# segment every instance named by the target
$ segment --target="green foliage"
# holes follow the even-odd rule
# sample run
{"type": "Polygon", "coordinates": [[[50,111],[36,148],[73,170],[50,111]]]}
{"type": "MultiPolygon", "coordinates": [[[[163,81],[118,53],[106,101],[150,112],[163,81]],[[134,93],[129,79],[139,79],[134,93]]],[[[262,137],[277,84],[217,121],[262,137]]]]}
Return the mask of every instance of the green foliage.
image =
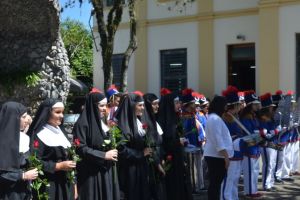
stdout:
{"type": "Polygon", "coordinates": [[[31,72],[26,75],[28,76],[25,76],[25,80],[27,88],[28,87],[33,87],[37,86],[37,85],[41,79],[40,74],[36,72],[31,72]]]}
{"type": "MultiPolygon", "coordinates": [[[[81,161],[81,159],[77,153],[76,152],[76,148],[80,147],[79,146],[79,139],[78,141],[78,145],[76,142],[70,146],[67,150],[69,157],[69,159],[75,162],[76,162],[76,163],[81,161]]],[[[67,172],[67,178],[69,182],[69,183],[73,184],[77,183],[75,182],[76,178],[76,173],[77,175],[76,169],[74,169],[72,170],[67,172]]]]}
{"type": "MultiPolygon", "coordinates": [[[[43,166],[42,162],[38,159],[35,152],[34,154],[30,155],[28,159],[29,161],[30,170],[36,168],[38,171],[39,177],[31,182],[31,187],[37,194],[37,199],[40,200],[48,200],[49,198],[48,194],[45,191],[45,187],[50,187],[50,186],[47,179],[43,179],[39,176],[44,176],[44,172],[42,170],[43,166]],[[42,190],[44,191],[41,191],[42,190]]],[[[36,149],[35,150],[36,152],[36,149]]]]}
{"type": "Polygon", "coordinates": [[[103,145],[102,143],[102,147],[109,149],[117,149],[120,145],[124,144],[129,141],[125,139],[124,140],[122,132],[117,126],[115,123],[112,123],[112,126],[109,131],[109,138],[105,139],[103,145]]]}
{"type": "Polygon", "coordinates": [[[40,76],[39,72],[26,70],[28,69],[26,68],[23,69],[25,70],[22,70],[10,73],[1,73],[0,82],[1,85],[3,85],[6,91],[5,92],[10,95],[12,95],[12,93],[14,90],[16,85],[26,85],[26,87],[34,87],[38,84],[41,79],[41,74],[40,76]]]}
{"type": "Polygon", "coordinates": [[[92,36],[88,29],[84,25],[78,21],[69,19],[67,19],[61,23],[61,33],[64,44],[69,58],[71,70],[71,75],[75,78],[81,77],[85,77],[92,81],[93,70],[92,66],[93,60],[93,43],[92,36]]]}

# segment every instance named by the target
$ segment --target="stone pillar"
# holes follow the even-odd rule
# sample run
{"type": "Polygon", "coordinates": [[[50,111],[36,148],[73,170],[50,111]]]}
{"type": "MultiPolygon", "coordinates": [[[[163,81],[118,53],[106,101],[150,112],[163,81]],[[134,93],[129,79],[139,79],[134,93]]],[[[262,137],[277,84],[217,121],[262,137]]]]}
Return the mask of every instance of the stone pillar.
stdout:
{"type": "Polygon", "coordinates": [[[24,1],[16,0],[0,0],[0,47],[0,72],[2,83],[0,80],[0,102],[11,100],[20,102],[27,106],[33,108],[38,106],[40,102],[46,98],[60,98],[65,102],[69,92],[70,78],[69,62],[65,48],[59,32],[59,14],[60,10],[57,0],[28,0],[24,1]],[[36,84],[30,86],[26,85],[26,78],[33,73],[37,74],[40,79],[36,84]]]}

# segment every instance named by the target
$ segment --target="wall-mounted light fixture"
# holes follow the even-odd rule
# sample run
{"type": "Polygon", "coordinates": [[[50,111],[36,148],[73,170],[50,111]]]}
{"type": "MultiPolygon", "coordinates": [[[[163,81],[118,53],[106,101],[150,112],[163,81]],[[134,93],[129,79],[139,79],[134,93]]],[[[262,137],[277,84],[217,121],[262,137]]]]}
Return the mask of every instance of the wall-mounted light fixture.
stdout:
{"type": "Polygon", "coordinates": [[[246,40],[246,36],[242,34],[238,34],[236,37],[236,39],[244,41],[246,40]]]}

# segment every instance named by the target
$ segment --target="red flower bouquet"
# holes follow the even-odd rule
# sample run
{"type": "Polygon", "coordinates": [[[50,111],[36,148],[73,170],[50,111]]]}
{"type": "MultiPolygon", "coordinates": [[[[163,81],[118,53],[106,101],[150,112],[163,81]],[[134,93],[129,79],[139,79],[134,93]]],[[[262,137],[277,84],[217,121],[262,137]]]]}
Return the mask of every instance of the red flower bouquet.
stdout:
{"type": "MultiPolygon", "coordinates": [[[[75,162],[77,162],[81,161],[81,159],[77,153],[76,154],[76,150],[80,145],[80,140],[77,138],[76,138],[71,145],[72,146],[67,149],[67,150],[70,161],[71,160],[75,162]]],[[[76,169],[74,169],[72,170],[67,172],[67,178],[70,183],[75,184],[76,176],[76,169]]]]}
{"type": "MultiPolygon", "coordinates": [[[[49,198],[48,193],[40,191],[43,189],[43,191],[45,191],[45,187],[49,187],[50,186],[47,180],[48,179],[43,179],[40,177],[36,177],[38,178],[33,181],[32,180],[31,186],[32,190],[37,193],[37,196],[38,200],[48,200],[49,198]]],[[[39,142],[38,140],[34,140],[33,145],[33,152],[29,157],[28,159],[29,163],[29,168],[32,169],[36,168],[38,170],[38,174],[42,176],[44,175],[44,172],[42,171],[43,165],[41,161],[37,157],[37,153],[39,146],[39,142]]]]}

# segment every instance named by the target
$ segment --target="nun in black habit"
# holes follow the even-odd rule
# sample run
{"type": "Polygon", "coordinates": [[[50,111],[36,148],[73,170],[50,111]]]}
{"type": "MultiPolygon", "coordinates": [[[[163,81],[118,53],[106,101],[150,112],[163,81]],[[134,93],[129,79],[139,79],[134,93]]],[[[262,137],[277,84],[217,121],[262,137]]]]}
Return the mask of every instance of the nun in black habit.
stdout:
{"type": "Polygon", "coordinates": [[[102,121],[105,116],[104,112],[106,111],[107,100],[103,94],[94,90],[86,98],[85,106],[83,111],[75,125],[73,131],[74,137],[80,141],[80,145],[77,152],[82,159],[78,164],[77,168],[78,176],[78,183],[77,181],[78,188],[79,200],[119,200],[120,197],[117,177],[113,178],[113,162],[117,161],[118,151],[115,149],[111,150],[107,150],[105,146],[103,146],[104,140],[109,139],[108,133],[109,129],[103,121],[102,121]]]}
{"type": "Polygon", "coordinates": [[[119,149],[119,155],[120,159],[119,164],[119,172],[120,186],[125,195],[126,200],[150,200],[149,172],[149,167],[147,161],[147,157],[152,154],[152,150],[146,146],[145,139],[146,131],[143,127],[141,117],[144,111],[144,101],[142,96],[136,94],[130,93],[131,94],[124,95],[115,117],[117,120],[118,125],[122,132],[124,136],[128,141],[123,147],[122,149],[119,149]]]}
{"type": "Polygon", "coordinates": [[[163,143],[164,149],[166,156],[172,156],[171,167],[166,173],[165,179],[167,198],[169,200],[189,200],[193,199],[192,195],[192,191],[191,184],[189,180],[189,176],[188,171],[186,167],[185,160],[183,145],[183,141],[181,141],[179,132],[180,130],[180,120],[179,116],[180,110],[180,103],[179,98],[175,93],[171,93],[164,95],[162,94],[160,101],[160,106],[158,116],[158,121],[164,133],[163,136],[163,143]]]}
{"type": "MultiPolygon", "coordinates": [[[[34,144],[36,150],[37,156],[41,161],[43,165],[42,169],[44,173],[43,179],[47,179],[50,186],[45,188],[41,192],[45,191],[47,193],[50,200],[73,200],[75,197],[74,190],[75,186],[67,178],[67,172],[75,168],[77,164],[73,161],[69,160],[67,153],[67,148],[71,147],[71,144],[62,130],[64,130],[62,124],[64,108],[64,104],[60,101],[56,99],[46,99],[39,107],[32,123],[29,128],[28,133],[31,137],[31,144],[34,144]]],[[[33,191],[33,199],[37,199],[37,194],[33,191]]]]}
{"type": "Polygon", "coordinates": [[[166,198],[165,189],[165,185],[164,180],[165,172],[162,166],[163,161],[164,157],[163,144],[163,140],[162,138],[163,132],[160,126],[156,120],[156,115],[159,109],[159,99],[156,95],[151,93],[148,93],[143,96],[145,105],[145,111],[142,117],[144,121],[148,124],[148,129],[147,133],[153,142],[153,147],[152,145],[153,153],[152,158],[153,156],[154,163],[150,164],[155,166],[150,166],[150,171],[149,173],[150,177],[149,182],[150,180],[150,186],[151,198],[155,200],[165,200],[166,198]]]}
{"type": "Polygon", "coordinates": [[[2,105],[0,109],[0,144],[1,148],[0,155],[0,200],[29,200],[31,196],[29,181],[36,179],[38,175],[37,169],[26,171],[28,164],[27,159],[29,155],[29,138],[26,134],[21,131],[26,127],[27,114],[27,110],[22,104],[15,102],[7,102],[2,105]]]}

